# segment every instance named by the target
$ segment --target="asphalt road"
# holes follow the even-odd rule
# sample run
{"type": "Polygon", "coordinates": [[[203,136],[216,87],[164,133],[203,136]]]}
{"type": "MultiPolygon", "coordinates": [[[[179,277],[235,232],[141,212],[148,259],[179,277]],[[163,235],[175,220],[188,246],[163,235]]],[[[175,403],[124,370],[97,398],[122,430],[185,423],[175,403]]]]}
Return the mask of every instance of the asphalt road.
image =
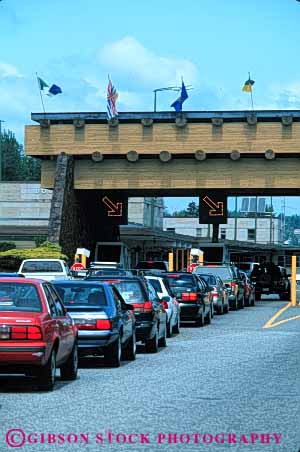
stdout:
{"type": "MultiPolygon", "coordinates": [[[[202,328],[184,327],[180,335],[169,340],[167,348],[154,355],[144,354],[141,347],[135,362],[125,363],[118,369],[105,368],[101,360],[85,361],[80,371],[78,380],[67,384],[59,381],[53,393],[37,392],[32,382],[22,377],[9,378],[0,376],[1,419],[0,434],[0,451],[14,450],[46,452],[59,450],[112,451],[213,451],[271,451],[298,452],[300,448],[300,319],[291,320],[269,329],[263,329],[264,325],[286,302],[263,300],[253,308],[248,308],[222,316],[215,316],[210,326],[202,328]],[[12,449],[6,443],[6,434],[11,429],[22,429],[26,436],[26,441],[23,447],[12,449]],[[35,433],[30,437],[31,445],[27,441],[29,433],[35,433]],[[48,437],[49,433],[57,436],[48,437]]],[[[289,308],[276,321],[300,315],[300,308],[289,308]]],[[[24,433],[11,434],[11,441],[22,441],[24,433]]]]}

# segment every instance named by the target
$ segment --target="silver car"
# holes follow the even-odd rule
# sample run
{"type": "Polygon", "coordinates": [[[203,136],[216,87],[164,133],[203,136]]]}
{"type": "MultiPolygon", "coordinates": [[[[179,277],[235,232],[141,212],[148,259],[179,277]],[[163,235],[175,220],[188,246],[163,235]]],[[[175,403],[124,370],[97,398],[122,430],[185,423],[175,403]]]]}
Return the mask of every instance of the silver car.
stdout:
{"type": "Polygon", "coordinates": [[[208,273],[203,273],[196,275],[200,278],[204,279],[208,285],[212,288],[211,293],[212,298],[214,307],[214,312],[218,314],[223,314],[229,312],[229,306],[228,291],[225,285],[222,280],[219,276],[208,273]]]}

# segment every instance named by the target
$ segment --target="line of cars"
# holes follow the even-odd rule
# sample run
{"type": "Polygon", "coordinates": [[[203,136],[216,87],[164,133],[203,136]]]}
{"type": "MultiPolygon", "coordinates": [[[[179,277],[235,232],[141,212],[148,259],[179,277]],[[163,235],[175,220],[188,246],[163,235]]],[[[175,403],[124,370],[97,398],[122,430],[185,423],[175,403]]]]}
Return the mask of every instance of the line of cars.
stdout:
{"type": "Polygon", "coordinates": [[[249,284],[229,265],[196,267],[194,273],[147,270],[139,270],[137,275],[120,270],[98,270],[94,267],[84,279],[55,279],[51,281],[15,276],[0,276],[0,373],[21,373],[35,378],[39,389],[50,390],[55,386],[56,369],[60,367],[61,379],[73,380],[77,377],[78,363],[79,357],[102,356],[105,364],[111,367],[119,367],[122,360],[135,360],[137,342],[144,344],[146,353],[156,353],[159,348],[167,346],[167,339],[180,332],[181,321],[194,322],[198,327],[210,324],[215,313],[226,314],[230,309],[236,309],[245,305],[254,305],[254,292],[249,284]],[[231,272],[229,280],[225,270],[231,272]]]}

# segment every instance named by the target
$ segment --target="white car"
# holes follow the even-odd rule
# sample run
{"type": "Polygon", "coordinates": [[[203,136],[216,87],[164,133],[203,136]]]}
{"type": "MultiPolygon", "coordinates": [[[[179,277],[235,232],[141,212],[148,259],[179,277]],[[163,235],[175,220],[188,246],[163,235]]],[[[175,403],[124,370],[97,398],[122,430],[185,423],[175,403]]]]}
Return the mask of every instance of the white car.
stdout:
{"type": "Polygon", "coordinates": [[[161,276],[157,276],[147,275],[145,277],[155,290],[163,305],[167,313],[167,337],[171,337],[173,333],[177,335],[180,331],[180,306],[172,292],[167,279],[161,276]]]}
{"type": "Polygon", "coordinates": [[[19,269],[18,272],[22,274],[27,278],[36,278],[43,279],[48,281],[52,281],[56,279],[71,279],[71,273],[69,268],[65,261],[60,259],[40,259],[29,259],[23,260],[19,269]]]}

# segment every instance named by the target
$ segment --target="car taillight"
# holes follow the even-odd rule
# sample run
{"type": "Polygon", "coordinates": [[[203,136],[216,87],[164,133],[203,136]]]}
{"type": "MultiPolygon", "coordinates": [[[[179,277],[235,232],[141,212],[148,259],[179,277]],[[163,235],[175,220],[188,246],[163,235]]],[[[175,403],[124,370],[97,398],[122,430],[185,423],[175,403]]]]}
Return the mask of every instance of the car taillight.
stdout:
{"type": "Polygon", "coordinates": [[[191,292],[185,292],[187,293],[182,293],[182,300],[185,301],[197,301],[198,297],[197,293],[191,292]]]}
{"type": "Polygon", "coordinates": [[[231,287],[234,288],[237,286],[237,283],[233,281],[231,283],[231,287]]]}
{"type": "Polygon", "coordinates": [[[149,312],[153,310],[153,307],[151,301],[146,301],[143,306],[144,313],[145,312],[149,312]]]}
{"type": "Polygon", "coordinates": [[[210,295],[214,296],[218,296],[218,292],[214,291],[210,293],[212,294],[210,295]]]}
{"type": "Polygon", "coordinates": [[[40,340],[42,339],[42,335],[41,330],[38,326],[29,326],[27,332],[28,330],[28,339],[33,340],[40,340]]]}
{"type": "Polygon", "coordinates": [[[38,326],[26,326],[22,327],[20,326],[16,327],[14,326],[12,327],[11,328],[11,339],[14,340],[40,340],[42,339],[42,335],[41,330],[38,326]]]}
{"type": "Polygon", "coordinates": [[[103,330],[110,330],[111,328],[111,321],[109,320],[96,320],[96,329],[103,330]]]}
{"type": "Polygon", "coordinates": [[[12,327],[11,330],[11,339],[26,339],[27,333],[27,328],[25,327],[12,327]]]}
{"type": "Polygon", "coordinates": [[[96,320],[84,319],[75,319],[75,323],[79,331],[80,330],[95,330],[96,328],[96,320]]]}
{"type": "Polygon", "coordinates": [[[161,305],[162,305],[164,309],[168,309],[168,303],[165,301],[161,301],[161,305]]]}

